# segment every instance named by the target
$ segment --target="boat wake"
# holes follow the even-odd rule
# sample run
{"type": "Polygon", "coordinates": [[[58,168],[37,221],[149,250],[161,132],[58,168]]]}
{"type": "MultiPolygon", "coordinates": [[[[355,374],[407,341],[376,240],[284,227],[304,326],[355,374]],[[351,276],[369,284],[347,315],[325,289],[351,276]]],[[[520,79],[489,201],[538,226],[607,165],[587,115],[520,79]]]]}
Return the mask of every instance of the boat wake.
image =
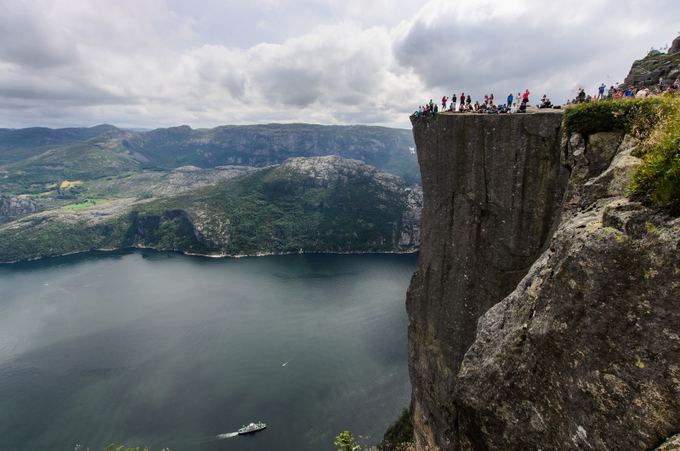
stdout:
{"type": "Polygon", "coordinates": [[[237,436],[240,434],[237,432],[232,432],[228,433],[218,434],[216,437],[219,439],[223,439],[232,438],[237,436]]]}

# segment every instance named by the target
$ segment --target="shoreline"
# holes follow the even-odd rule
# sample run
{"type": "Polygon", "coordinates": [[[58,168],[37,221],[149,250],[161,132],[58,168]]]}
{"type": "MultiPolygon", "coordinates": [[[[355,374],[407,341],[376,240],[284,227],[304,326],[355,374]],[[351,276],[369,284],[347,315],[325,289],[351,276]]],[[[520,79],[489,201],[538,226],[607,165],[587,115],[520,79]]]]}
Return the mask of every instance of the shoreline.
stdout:
{"type": "Polygon", "coordinates": [[[174,253],[189,257],[194,257],[210,259],[236,259],[262,257],[296,255],[406,255],[418,253],[420,249],[418,248],[401,251],[380,251],[376,250],[368,251],[308,251],[286,252],[259,252],[251,254],[207,254],[195,253],[178,250],[160,250],[152,247],[132,246],[133,247],[115,248],[101,248],[78,251],[55,255],[45,256],[9,261],[0,261],[0,267],[40,261],[44,261],[94,252],[110,253],[117,252],[124,252],[128,251],[133,252],[137,250],[144,251],[152,251],[158,253],[174,253]]]}

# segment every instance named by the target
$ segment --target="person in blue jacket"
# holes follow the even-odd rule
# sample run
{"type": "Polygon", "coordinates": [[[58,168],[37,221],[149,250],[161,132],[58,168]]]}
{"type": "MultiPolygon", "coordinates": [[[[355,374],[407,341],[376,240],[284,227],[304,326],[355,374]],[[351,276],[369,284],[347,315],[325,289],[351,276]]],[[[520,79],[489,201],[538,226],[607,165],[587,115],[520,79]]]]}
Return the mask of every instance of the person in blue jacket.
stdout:
{"type": "Polygon", "coordinates": [[[510,93],[507,98],[507,106],[510,107],[512,106],[513,101],[514,97],[513,97],[512,93],[510,93]]]}

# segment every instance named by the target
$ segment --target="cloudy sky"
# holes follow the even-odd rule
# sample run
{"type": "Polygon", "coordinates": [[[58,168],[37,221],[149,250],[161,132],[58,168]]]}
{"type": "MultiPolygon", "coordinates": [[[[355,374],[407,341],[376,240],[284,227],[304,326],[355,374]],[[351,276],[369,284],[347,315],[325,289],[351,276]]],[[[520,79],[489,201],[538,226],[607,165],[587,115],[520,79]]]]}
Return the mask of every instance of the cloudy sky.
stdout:
{"type": "Polygon", "coordinates": [[[51,126],[85,126],[106,122],[125,127],[147,128],[185,124],[200,128],[226,124],[281,122],[310,122],[328,124],[367,124],[408,127],[408,114],[426,100],[464,91],[478,97],[491,92],[500,98],[528,87],[537,97],[544,93],[562,102],[581,86],[592,92],[599,83],[622,81],[634,59],[642,57],[652,47],[667,46],[680,30],[680,1],[674,0],[241,0],[0,0],[0,127],[51,126]]]}

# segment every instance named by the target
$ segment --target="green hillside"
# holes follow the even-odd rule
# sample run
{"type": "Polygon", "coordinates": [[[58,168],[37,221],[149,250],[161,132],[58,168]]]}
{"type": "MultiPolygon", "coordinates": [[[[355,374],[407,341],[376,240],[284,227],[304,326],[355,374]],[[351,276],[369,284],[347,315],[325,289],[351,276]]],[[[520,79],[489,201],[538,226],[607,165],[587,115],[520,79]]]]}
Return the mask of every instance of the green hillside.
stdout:
{"type": "Polygon", "coordinates": [[[124,198],[37,213],[0,226],[0,261],[15,261],[106,248],[146,247],[210,255],[252,255],[264,253],[315,252],[387,252],[416,250],[419,240],[419,216],[423,196],[418,188],[411,188],[398,177],[380,171],[359,161],[332,157],[294,158],[278,166],[263,169],[174,196],[133,200],[124,198]]]}

